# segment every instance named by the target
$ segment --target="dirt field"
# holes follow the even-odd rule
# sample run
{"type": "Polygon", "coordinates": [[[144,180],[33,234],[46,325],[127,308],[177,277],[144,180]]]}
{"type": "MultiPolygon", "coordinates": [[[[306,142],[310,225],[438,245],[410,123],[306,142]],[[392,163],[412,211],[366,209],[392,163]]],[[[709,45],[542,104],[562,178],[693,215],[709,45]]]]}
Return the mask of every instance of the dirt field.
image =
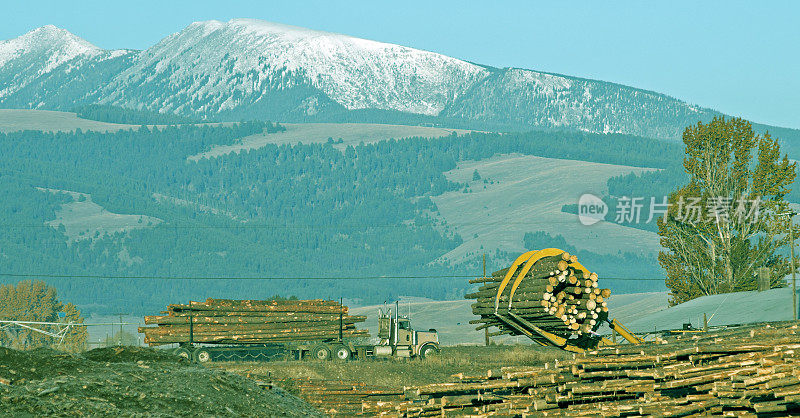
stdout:
{"type": "Polygon", "coordinates": [[[0,347],[0,415],[20,417],[31,416],[243,416],[316,416],[321,415],[306,403],[280,389],[272,390],[262,389],[252,380],[219,370],[211,370],[181,361],[177,357],[160,350],[137,348],[108,348],[92,350],[80,355],[71,355],[44,349],[22,352],[0,347]]]}

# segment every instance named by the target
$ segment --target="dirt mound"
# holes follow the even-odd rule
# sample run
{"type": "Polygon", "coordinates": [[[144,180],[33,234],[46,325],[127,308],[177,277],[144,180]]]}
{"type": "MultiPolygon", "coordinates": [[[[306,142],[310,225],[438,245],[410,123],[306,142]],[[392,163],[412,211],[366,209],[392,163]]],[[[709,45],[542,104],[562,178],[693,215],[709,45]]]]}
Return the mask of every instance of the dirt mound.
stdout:
{"type": "Polygon", "coordinates": [[[181,362],[188,363],[188,359],[171,354],[169,351],[130,346],[125,346],[121,347],[111,347],[94,349],[83,354],[83,358],[97,362],[109,362],[113,363],[146,361],[147,362],[167,362],[172,363],[181,362]]]}
{"type": "Polygon", "coordinates": [[[67,374],[78,372],[81,366],[87,366],[80,358],[72,355],[44,348],[40,348],[30,351],[18,351],[0,347],[0,377],[15,382],[22,382],[40,379],[51,376],[67,374]]]}
{"type": "Polygon", "coordinates": [[[234,374],[193,365],[161,350],[126,347],[97,349],[80,355],[72,355],[49,350],[18,351],[0,348],[0,411],[11,416],[75,416],[80,415],[103,416],[319,416],[319,412],[299,399],[281,390],[267,390],[260,387],[253,381],[234,374]]]}

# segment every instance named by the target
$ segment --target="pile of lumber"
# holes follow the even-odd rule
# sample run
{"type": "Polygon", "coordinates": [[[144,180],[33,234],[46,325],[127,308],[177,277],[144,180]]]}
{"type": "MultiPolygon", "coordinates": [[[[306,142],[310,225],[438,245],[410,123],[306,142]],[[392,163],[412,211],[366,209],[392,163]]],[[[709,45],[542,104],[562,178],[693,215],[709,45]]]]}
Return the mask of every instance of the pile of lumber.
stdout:
{"type": "Polygon", "coordinates": [[[607,299],[611,293],[609,289],[599,289],[598,284],[598,276],[577,263],[577,257],[566,252],[560,254],[541,258],[535,261],[519,283],[517,289],[513,289],[513,284],[519,275],[523,273],[524,264],[513,270],[512,276],[503,289],[498,304],[496,297],[510,268],[494,272],[492,276],[469,280],[472,283],[482,283],[477,292],[467,294],[464,298],[477,300],[472,305],[472,311],[480,319],[470,320],[471,324],[478,324],[477,330],[496,326],[499,330],[488,335],[518,334],[518,331],[499,320],[495,313],[511,312],[522,317],[540,328],[564,338],[573,338],[592,334],[608,316],[607,299]]]}
{"type": "Polygon", "coordinates": [[[397,416],[471,415],[602,416],[678,416],[720,414],[732,416],[759,415],[785,416],[800,414],[800,331],[796,322],[743,327],[714,333],[699,333],[638,345],[622,345],[574,355],[574,359],[527,367],[510,367],[490,371],[480,376],[456,375],[455,382],[405,388],[405,400],[389,402],[365,402],[362,407],[364,414],[397,416]]]}
{"type": "Polygon", "coordinates": [[[152,346],[173,343],[189,342],[191,336],[192,342],[203,343],[269,343],[295,341],[309,341],[337,339],[341,330],[342,338],[369,337],[367,330],[358,330],[355,324],[366,320],[366,316],[352,316],[347,314],[348,308],[336,301],[320,300],[231,300],[210,298],[203,302],[191,302],[187,304],[171,304],[162,316],[145,316],[145,325],[158,325],[154,327],[140,327],[139,332],[145,334],[145,342],[152,346]]]}
{"type": "Polygon", "coordinates": [[[368,385],[362,382],[355,382],[333,379],[287,378],[274,381],[273,385],[283,388],[314,406],[329,416],[353,416],[361,413],[363,403],[400,401],[404,398],[403,391],[397,388],[391,388],[372,385],[368,385]]]}
{"type": "Polygon", "coordinates": [[[403,389],[382,386],[361,382],[336,379],[300,378],[274,378],[269,374],[265,375],[248,371],[234,371],[238,374],[255,381],[260,387],[271,390],[278,387],[304,400],[331,417],[344,417],[361,415],[362,403],[396,401],[404,399],[403,389]]]}

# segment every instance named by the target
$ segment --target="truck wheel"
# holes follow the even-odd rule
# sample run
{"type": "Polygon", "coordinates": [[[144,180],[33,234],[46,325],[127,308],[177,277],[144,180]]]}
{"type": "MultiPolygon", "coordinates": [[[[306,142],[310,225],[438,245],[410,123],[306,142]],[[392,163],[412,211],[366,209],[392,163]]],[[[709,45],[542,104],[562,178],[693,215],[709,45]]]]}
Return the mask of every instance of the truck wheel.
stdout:
{"type": "Polygon", "coordinates": [[[327,345],[323,344],[318,344],[311,349],[311,354],[314,359],[319,360],[329,360],[331,357],[331,350],[327,345]]]}
{"type": "Polygon", "coordinates": [[[183,358],[190,361],[192,360],[192,356],[190,351],[187,348],[181,347],[174,349],[173,353],[179,357],[183,358]]]}
{"type": "Polygon", "coordinates": [[[351,358],[352,353],[350,349],[346,346],[344,345],[337,345],[336,347],[335,345],[333,352],[334,354],[334,358],[340,360],[347,360],[351,358]]]}
{"type": "Polygon", "coordinates": [[[211,352],[207,349],[203,348],[199,348],[194,351],[193,356],[194,361],[198,363],[207,363],[212,361],[211,352]]]}
{"type": "Polygon", "coordinates": [[[426,358],[432,355],[435,355],[439,350],[437,346],[433,344],[426,344],[421,348],[419,353],[421,358],[426,358]]]}

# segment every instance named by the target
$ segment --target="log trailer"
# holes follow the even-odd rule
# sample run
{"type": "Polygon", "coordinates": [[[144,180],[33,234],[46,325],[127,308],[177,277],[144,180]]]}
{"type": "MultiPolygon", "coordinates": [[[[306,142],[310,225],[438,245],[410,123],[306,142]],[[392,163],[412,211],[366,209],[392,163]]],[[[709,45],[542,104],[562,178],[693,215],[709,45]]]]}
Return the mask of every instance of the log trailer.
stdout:
{"type": "Polygon", "coordinates": [[[378,321],[379,344],[357,344],[354,340],[370,337],[368,331],[356,329],[355,323],[365,321],[366,316],[347,316],[347,307],[333,301],[312,300],[274,301],[250,301],[210,299],[204,302],[193,302],[187,305],[170,305],[166,315],[145,317],[145,323],[157,327],[140,327],[138,331],[145,334],[145,342],[152,346],[174,344],[179,345],[172,349],[175,354],[200,363],[215,361],[253,361],[292,357],[296,359],[343,360],[377,357],[424,358],[440,349],[437,330],[417,331],[412,329],[410,319],[399,315],[396,307],[393,315],[391,309],[379,310],[378,321]]]}
{"type": "Polygon", "coordinates": [[[597,275],[588,271],[584,266],[577,262],[577,257],[559,249],[550,248],[536,251],[529,251],[521,255],[506,269],[498,271],[490,277],[483,277],[469,282],[482,284],[477,292],[465,295],[469,299],[476,299],[476,303],[472,304],[473,313],[481,317],[469,323],[478,324],[477,330],[485,329],[488,335],[524,335],[541,346],[552,346],[573,352],[582,352],[599,347],[612,345],[616,343],[598,334],[597,330],[603,324],[607,324],[613,332],[620,335],[632,345],[644,342],[616,320],[609,320],[605,298],[610,297],[610,289],[598,289],[597,275]],[[489,327],[496,327],[500,331],[488,333],[489,327]]]}

